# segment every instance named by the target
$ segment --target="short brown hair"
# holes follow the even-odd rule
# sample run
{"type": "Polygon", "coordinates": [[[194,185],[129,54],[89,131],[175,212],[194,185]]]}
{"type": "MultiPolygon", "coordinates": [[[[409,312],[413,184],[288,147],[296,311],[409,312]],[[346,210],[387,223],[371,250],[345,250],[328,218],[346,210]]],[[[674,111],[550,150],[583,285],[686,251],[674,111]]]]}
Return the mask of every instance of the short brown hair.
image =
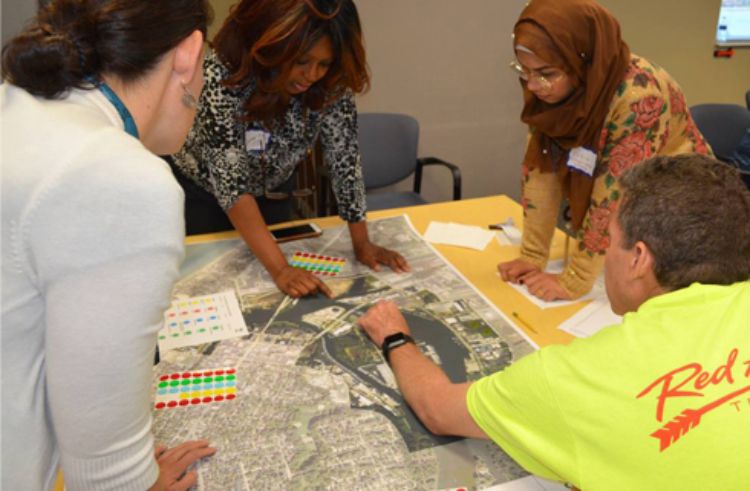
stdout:
{"type": "Polygon", "coordinates": [[[624,193],[618,214],[618,221],[623,233],[623,244],[618,245],[629,250],[638,241],[643,241],[653,253],[655,260],[654,275],[661,286],[670,290],[684,288],[695,282],[706,284],[729,284],[750,279],[750,194],[735,169],[712,158],[697,154],[675,156],[661,156],[650,159],[626,171],[619,180],[624,193]]]}
{"type": "Polygon", "coordinates": [[[333,45],[334,60],[326,75],[303,94],[302,99],[306,107],[317,110],[336,100],[348,89],[357,94],[365,91],[369,85],[369,77],[358,12],[352,0],[242,0],[232,8],[228,18],[214,39],[213,46],[221,61],[228,66],[231,75],[222,82],[229,87],[244,88],[254,81],[258,88],[245,104],[244,119],[270,120],[283,116],[290,98],[284,87],[294,61],[306,52],[321,38],[327,36],[333,45]]]}

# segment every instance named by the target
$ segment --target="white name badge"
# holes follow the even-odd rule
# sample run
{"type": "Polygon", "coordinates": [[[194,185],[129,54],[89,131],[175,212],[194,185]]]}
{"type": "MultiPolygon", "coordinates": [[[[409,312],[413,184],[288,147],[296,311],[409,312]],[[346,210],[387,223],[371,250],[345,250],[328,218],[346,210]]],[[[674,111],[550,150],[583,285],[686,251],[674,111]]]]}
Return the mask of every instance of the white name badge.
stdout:
{"type": "Polygon", "coordinates": [[[262,130],[247,130],[245,133],[245,145],[247,151],[261,151],[265,150],[269,140],[270,140],[270,133],[262,130]]]}
{"type": "Polygon", "coordinates": [[[596,165],[596,153],[583,147],[577,147],[570,150],[567,166],[571,168],[579,171],[591,177],[593,175],[596,165]]]}

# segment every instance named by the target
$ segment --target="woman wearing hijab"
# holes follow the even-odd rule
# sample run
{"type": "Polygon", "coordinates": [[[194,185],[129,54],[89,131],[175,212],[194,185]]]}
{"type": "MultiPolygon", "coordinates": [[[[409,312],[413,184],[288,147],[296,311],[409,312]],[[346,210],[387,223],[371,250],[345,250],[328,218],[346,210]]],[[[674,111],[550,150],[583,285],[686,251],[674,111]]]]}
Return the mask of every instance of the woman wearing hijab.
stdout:
{"type": "Polygon", "coordinates": [[[319,141],[337,201],[339,216],[348,223],[354,252],[359,261],[377,271],[382,263],[397,271],[408,271],[408,264],[400,254],[371,242],[368,237],[364,186],[357,142],[357,114],[354,95],[365,90],[369,82],[359,16],[353,0],[244,0],[236,4],[216,37],[204,65],[206,87],[201,98],[197,117],[184,148],[172,157],[173,170],[187,192],[187,234],[235,228],[284,293],[296,297],[322,292],[330,296],[331,290],[311,272],[290,266],[265,225],[291,219],[288,182],[298,165],[319,141]]]}
{"type": "Polygon", "coordinates": [[[621,38],[619,23],[607,10],[591,0],[532,0],[521,14],[514,28],[514,49],[517,59],[510,65],[519,73],[525,103],[520,119],[529,126],[529,140],[522,167],[523,185],[524,229],[520,258],[497,265],[502,277],[506,281],[525,284],[530,293],[546,301],[577,298],[587,293],[603,267],[604,253],[609,244],[608,222],[619,200],[618,178],[624,170],[652,156],[691,153],[712,154],[710,149],[691,118],[681,89],[664,69],[633,53],[621,38]],[[579,241],[561,274],[544,273],[561,200],[567,197],[570,213],[568,225],[579,241]]]}

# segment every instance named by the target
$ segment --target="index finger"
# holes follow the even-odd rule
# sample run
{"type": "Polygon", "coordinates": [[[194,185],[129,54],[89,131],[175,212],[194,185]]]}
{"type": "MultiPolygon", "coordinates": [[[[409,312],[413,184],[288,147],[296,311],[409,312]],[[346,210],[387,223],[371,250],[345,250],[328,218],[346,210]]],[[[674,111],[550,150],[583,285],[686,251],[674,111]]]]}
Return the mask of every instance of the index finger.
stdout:
{"type": "Polygon", "coordinates": [[[313,275],[313,281],[316,285],[319,291],[320,291],[324,294],[329,298],[333,298],[333,293],[331,289],[319,278],[313,275]]]}

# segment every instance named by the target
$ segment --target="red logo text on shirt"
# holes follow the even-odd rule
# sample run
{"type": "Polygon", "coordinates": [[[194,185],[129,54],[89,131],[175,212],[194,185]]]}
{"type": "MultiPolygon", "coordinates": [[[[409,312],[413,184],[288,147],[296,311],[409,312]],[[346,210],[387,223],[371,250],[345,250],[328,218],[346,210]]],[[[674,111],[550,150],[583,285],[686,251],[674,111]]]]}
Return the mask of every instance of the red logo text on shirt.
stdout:
{"type": "MultiPolygon", "coordinates": [[[[737,379],[750,379],[750,359],[739,364],[736,362],[740,351],[736,347],[729,354],[726,361],[717,367],[704,368],[700,363],[690,363],[675,369],[659,377],[646,387],[636,398],[640,398],[653,391],[657,394],[656,421],[662,422],[667,401],[696,397],[705,397],[704,390],[709,387],[724,385],[734,385],[737,379]]],[[[729,392],[725,395],[698,408],[689,408],[684,410],[650,435],[660,441],[660,451],[664,451],[681,437],[700,424],[702,417],[711,411],[730,402],[745,393],[750,392],[750,383],[729,392]]]]}

